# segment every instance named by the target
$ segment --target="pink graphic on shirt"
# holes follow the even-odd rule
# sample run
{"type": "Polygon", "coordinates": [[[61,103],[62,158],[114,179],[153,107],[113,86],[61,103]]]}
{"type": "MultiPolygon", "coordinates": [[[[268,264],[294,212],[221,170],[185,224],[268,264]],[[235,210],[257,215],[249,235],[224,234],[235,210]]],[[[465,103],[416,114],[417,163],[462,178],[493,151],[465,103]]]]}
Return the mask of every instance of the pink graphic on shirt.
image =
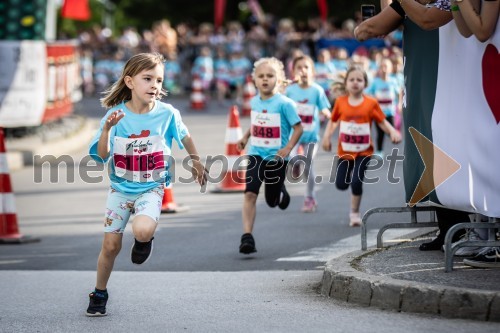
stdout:
{"type": "Polygon", "coordinates": [[[150,130],[142,130],[140,134],[136,135],[138,134],[133,134],[129,135],[128,139],[129,138],[141,138],[148,137],[150,134],[150,130]]]}

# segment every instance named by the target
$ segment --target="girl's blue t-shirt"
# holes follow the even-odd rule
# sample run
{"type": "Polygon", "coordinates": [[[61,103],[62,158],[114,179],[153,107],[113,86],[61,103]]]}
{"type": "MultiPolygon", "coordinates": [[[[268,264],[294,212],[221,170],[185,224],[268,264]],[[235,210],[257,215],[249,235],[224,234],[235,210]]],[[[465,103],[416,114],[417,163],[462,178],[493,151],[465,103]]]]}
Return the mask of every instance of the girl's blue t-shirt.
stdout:
{"type": "Polygon", "coordinates": [[[315,74],[315,80],[325,91],[329,91],[331,84],[335,81],[329,77],[332,75],[336,73],[336,69],[334,65],[330,62],[325,63],[317,62],[314,64],[315,74]]]}
{"type": "Polygon", "coordinates": [[[290,98],[296,102],[299,116],[302,122],[303,128],[304,130],[302,135],[299,140],[300,143],[305,143],[318,142],[320,138],[319,136],[320,128],[320,110],[332,108],[324,91],[320,85],[313,83],[307,88],[301,88],[299,84],[294,84],[286,88],[286,96],[290,98]]]}
{"type": "Polygon", "coordinates": [[[251,72],[252,67],[252,63],[245,57],[240,57],[242,58],[229,59],[230,69],[230,76],[231,84],[243,84],[247,75],[251,72]]]}
{"type": "Polygon", "coordinates": [[[197,75],[201,78],[200,79],[205,81],[209,81],[213,79],[213,60],[211,57],[199,56],[195,59],[193,66],[192,71],[191,71],[193,75],[197,75]]]}
{"type": "Polygon", "coordinates": [[[228,60],[219,58],[214,61],[214,66],[215,78],[218,80],[229,82],[230,80],[230,64],[228,60]]]}
{"type": "Polygon", "coordinates": [[[176,78],[181,72],[181,68],[178,62],[176,61],[166,61],[164,64],[164,69],[165,75],[164,73],[165,80],[172,81],[174,81],[176,78]]]}
{"type": "Polygon", "coordinates": [[[143,114],[137,114],[130,111],[126,106],[125,101],[110,109],[102,119],[99,128],[89,146],[89,155],[98,162],[109,162],[108,166],[110,179],[112,188],[122,193],[131,194],[140,194],[158,186],[159,182],[169,184],[172,176],[169,166],[173,161],[171,157],[171,149],[173,140],[177,141],[179,148],[183,150],[182,139],[189,133],[181,118],[179,111],[171,105],[158,101],[150,112],[143,114]],[[103,161],[97,154],[98,142],[105,122],[109,115],[116,110],[121,110],[126,114],[110,131],[110,153],[107,159],[103,161]]]}
{"type": "Polygon", "coordinates": [[[285,147],[288,143],[290,136],[293,131],[293,126],[302,122],[297,113],[296,103],[289,98],[279,93],[266,100],[262,100],[258,94],[251,99],[251,133],[247,155],[256,155],[262,157],[263,159],[270,160],[274,158],[279,150],[285,147]]]}
{"type": "Polygon", "coordinates": [[[364,91],[368,94],[374,96],[377,100],[382,110],[386,116],[394,116],[396,109],[398,101],[399,93],[399,85],[396,80],[392,77],[388,77],[388,81],[385,81],[379,77],[373,78],[372,84],[364,91]]]}

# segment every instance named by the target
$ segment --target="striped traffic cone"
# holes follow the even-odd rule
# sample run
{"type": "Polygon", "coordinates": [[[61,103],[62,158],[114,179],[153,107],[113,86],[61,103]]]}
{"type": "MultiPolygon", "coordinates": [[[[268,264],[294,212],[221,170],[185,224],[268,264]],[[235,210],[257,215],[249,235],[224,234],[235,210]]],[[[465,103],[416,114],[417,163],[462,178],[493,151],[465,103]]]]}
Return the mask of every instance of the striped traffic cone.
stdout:
{"type": "Polygon", "coordinates": [[[164,188],[164,194],[162,202],[161,213],[177,213],[186,211],[190,208],[189,207],[184,205],[180,205],[176,204],[174,199],[172,187],[172,184],[170,184],[164,188]]]}
{"type": "Polygon", "coordinates": [[[250,116],[251,112],[251,107],[250,102],[252,98],[256,95],[256,89],[253,83],[251,76],[247,76],[246,81],[243,87],[243,95],[242,112],[242,116],[246,116],[244,117],[250,116]]]}
{"type": "Polygon", "coordinates": [[[27,243],[40,241],[40,239],[22,235],[19,231],[16,211],[14,194],[12,193],[12,189],[7,161],[3,128],[0,128],[0,244],[27,243]]]}
{"type": "Polygon", "coordinates": [[[224,178],[217,188],[211,192],[217,193],[240,192],[245,191],[245,170],[238,170],[235,162],[244,153],[237,151],[237,143],[242,137],[242,130],[240,125],[238,108],[235,105],[231,107],[228,119],[228,126],[226,130],[226,135],[225,139],[226,147],[226,151],[225,155],[228,161],[228,170],[223,170],[225,174],[224,178]]]}
{"type": "Polygon", "coordinates": [[[203,110],[205,107],[205,97],[203,91],[203,85],[201,80],[197,74],[193,78],[192,85],[192,89],[190,98],[191,102],[191,109],[196,110],[203,110]]]}

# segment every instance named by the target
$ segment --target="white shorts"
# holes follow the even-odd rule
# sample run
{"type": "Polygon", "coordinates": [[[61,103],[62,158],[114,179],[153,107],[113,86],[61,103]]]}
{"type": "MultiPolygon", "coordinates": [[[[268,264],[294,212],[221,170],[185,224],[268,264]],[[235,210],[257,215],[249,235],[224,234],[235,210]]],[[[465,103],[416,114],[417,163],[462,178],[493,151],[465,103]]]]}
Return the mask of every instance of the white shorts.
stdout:
{"type": "Polygon", "coordinates": [[[104,232],[119,233],[123,233],[128,222],[132,214],[139,215],[146,215],[158,223],[161,213],[161,209],[164,192],[163,185],[160,185],[146,192],[138,194],[126,194],[119,192],[112,188],[109,189],[106,205],[106,209],[104,225],[104,232]]]}

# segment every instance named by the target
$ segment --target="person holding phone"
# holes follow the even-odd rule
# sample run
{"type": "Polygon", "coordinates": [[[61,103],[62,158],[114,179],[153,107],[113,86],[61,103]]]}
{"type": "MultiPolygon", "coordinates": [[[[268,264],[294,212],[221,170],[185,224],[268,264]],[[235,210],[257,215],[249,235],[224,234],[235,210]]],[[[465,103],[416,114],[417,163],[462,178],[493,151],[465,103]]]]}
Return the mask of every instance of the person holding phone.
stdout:
{"type": "Polygon", "coordinates": [[[374,16],[375,16],[376,12],[375,11],[375,7],[374,5],[364,4],[362,5],[361,6],[361,10],[362,20],[364,21],[374,16]]]}
{"type": "MultiPolygon", "coordinates": [[[[404,28],[403,32],[405,65],[404,70],[405,82],[403,102],[404,130],[405,136],[409,137],[408,128],[413,127],[427,137],[432,139],[432,133],[430,121],[431,117],[428,113],[432,111],[435,93],[435,86],[431,87],[428,82],[436,82],[438,53],[433,51],[439,46],[435,43],[439,37],[439,27],[446,25],[452,18],[449,0],[437,0],[430,4],[424,4],[414,0],[394,0],[387,6],[386,1],[381,1],[382,12],[356,26],[354,33],[356,39],[363,41],[368,39],[386,35],[403,24],[404,28]],[[417,94],[406,94],[410,91],[416,87],[426,87],[417,94]],[[435,64],[435,70],[429,70],[431,64],[435,64]]],[[[436,212],[439,228],[439,235],[430,242],[421,243],[420,251],[434,251],[441,250],[445,236],[450,227],[457,223],[470,221],[467,213],[459,210],[436,207],[436,212]]],[[[405,140],[405,159],[403,163],[406,197],[407,201],[411,196],[425,167],[420,159],[417,149],[412,140],[405,140]]],[[[464,233],[458,231],[452,241],[457,241],[464,233]]]]}

